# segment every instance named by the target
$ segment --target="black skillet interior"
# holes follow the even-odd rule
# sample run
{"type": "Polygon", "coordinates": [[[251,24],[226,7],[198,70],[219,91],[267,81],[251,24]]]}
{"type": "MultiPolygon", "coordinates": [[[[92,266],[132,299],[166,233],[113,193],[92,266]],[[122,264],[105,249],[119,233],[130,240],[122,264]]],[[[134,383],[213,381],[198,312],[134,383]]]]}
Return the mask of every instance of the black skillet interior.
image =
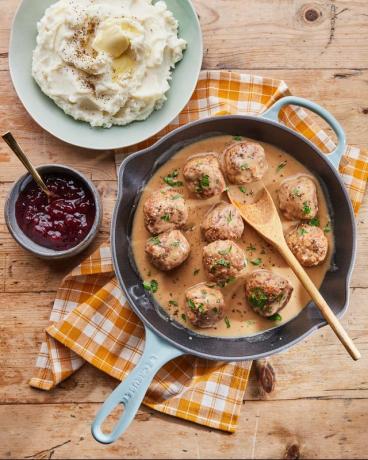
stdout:
{"type": "Polygon", "coordinates": [[[119,195],[115,210],[112,226],[112,248],[116,273],[131,305],[143,322],[174,345],[189,353],[211,359],[224,360],[243,360],[254,359],[281,351],[300,341],[314,330],[326,324],[321,315],[312,302],[295,318],[287,323],[271,330],[250,337],[234,338],[214,338],[196,334],[169,320],[165,313],[142,288],[142,280],[136,270],[130,247],[130,238],[135,208],[140,196],[140,192],[154,172],[181,148],[201,138],[219,134],[239,135],[270,143],[290,154],[309,168],[311,172],[317,176],[326,189],[329,196],[335,236],[335,252],[332,268],[327,274],[320,290],[334,312],[339,316],[345,312],[348,302],[348,286],[355,253],[355,230],[354,217],[348,196],[338,175],[334,169],[312,144],[290,130],[276,123],[253,117],[239,116],[224,116],[198,121],[177,130],[146,151],[131,156],[121,167],[119,177],[119,195]]]}

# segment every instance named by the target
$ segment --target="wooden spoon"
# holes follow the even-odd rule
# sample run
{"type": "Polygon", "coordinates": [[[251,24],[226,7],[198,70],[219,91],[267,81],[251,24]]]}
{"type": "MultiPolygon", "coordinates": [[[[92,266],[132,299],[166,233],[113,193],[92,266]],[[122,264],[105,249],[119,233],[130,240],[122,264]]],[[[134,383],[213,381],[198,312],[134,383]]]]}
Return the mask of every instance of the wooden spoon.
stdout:
{"type": "Polygon", "coordinates": [[[291,268],[313,300],[315,304],[319,309],[323,316],[346,349],[354,360],[358,360],[361,356],[359,351],[316,287],[289,248],[285,240],[281,221],[277,210],[273,200],[267,189],[263,185],[263,189],[259,193],[259,198],[255,202],[248,204],[244,204],[238,201],[231,193],[231,187],[228,191],[228,196],[232,204],[237,207],[244,220],[262,236],[266,240],[276,248],[291,268]]]}
{"type": "Polygon", "coordinates": [[[2,135],[3,140],[7,143],[10,148],[32,176],[36,183],[49,198],[55,197],[55,194],[49,190],[38,172],[35,167],[34,167],[13,136],[10,132],[5,133],[7,134],[2,135]]]}

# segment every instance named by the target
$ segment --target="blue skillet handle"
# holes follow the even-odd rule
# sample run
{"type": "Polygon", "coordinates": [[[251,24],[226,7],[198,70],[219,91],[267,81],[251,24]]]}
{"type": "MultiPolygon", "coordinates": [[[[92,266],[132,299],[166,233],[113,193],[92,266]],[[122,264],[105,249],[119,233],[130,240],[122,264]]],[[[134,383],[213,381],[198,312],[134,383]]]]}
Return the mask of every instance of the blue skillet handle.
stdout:
{"type": "Polygon", "coordinates": [[[335,168],[338,169],[342,156],[346,148],[346,137],[343,129],[339,123],[332,114],[329,113],[326,109],[315,103],[306,99],[292,96],[287,96],[277,101],[272,107],[262,114],[262,117],[279,123],[279,114],[282,108],[287,105],[294,105],[306,108],[317,114],[327,122],[333,129],[337,137],[338,143],[336,149],[331,153],[327,155],[328,159],[335,168]]]}
{"type": "Polygon", "coordinates": [[[115,442],[124,432],[133,420],[137,412],[149,386],[153,378],[159,369],[169,361],[185,353],[162,339],[148,328],[146,328],[145,347],[143,354],[139,362],[134,369],[129,375],[112,393],[106,400],[97,414],[92,426],[92,435],[99,443],[108,444],[115,442]],[[124,410],[121,416],[112,432],[108,434],[103,433],[102,428],[102,424],[106,419],[119,404],[124,405],[124,410]]]}

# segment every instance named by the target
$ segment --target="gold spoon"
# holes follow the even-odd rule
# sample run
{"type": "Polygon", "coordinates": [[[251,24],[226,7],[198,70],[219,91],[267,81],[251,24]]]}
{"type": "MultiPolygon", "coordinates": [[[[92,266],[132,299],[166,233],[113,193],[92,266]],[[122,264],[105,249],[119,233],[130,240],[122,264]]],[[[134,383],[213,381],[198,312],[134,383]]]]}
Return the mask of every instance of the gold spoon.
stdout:
{"type": "Polygon", "coordinates": [[[232,204],[237,207],[244,220],[262,236],[266,240],[278,250],[300,281],[336,335],[354,360],[357,360],[362,356],[351,339],[316,287],[289,248],[285,240],[281,221],[277,210],[273,200],[267,189],[263,185],[263,190],[260,190],[257,201],[247,204],[238,201],[231,193],[231,189],[228,190],[228,196],[232,204]]]}
{"type": "Polygon", "coordinates": [[[11,133],[7,132],[6,134],[2,135],[3,140],[4,140],[22,163],[32,176],[35,181],[38,185],[49,198],[50,198],[56,195],[49,190],[38,172],[32,164],[19,145],[11,133]]]}

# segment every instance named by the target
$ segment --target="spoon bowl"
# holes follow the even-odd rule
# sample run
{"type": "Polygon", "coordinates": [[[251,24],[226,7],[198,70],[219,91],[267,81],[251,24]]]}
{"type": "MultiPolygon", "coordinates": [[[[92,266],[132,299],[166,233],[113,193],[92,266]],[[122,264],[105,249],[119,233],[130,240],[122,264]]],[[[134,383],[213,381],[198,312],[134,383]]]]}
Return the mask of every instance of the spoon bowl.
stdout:
{"type": "Polygon", "coordinates": [[[231,193],[231,188],[228,192],[228,196],[233,205],[239,209],[244,220],[266,239],[272,243],[273,240],[281,234],[283,235],[282,224],[273,200],[269,192],[262,182],[262,188],[257,190],[252,196],[253,196],[252,202],[248,202],[245,204],[237,200],[231,193]]]}

